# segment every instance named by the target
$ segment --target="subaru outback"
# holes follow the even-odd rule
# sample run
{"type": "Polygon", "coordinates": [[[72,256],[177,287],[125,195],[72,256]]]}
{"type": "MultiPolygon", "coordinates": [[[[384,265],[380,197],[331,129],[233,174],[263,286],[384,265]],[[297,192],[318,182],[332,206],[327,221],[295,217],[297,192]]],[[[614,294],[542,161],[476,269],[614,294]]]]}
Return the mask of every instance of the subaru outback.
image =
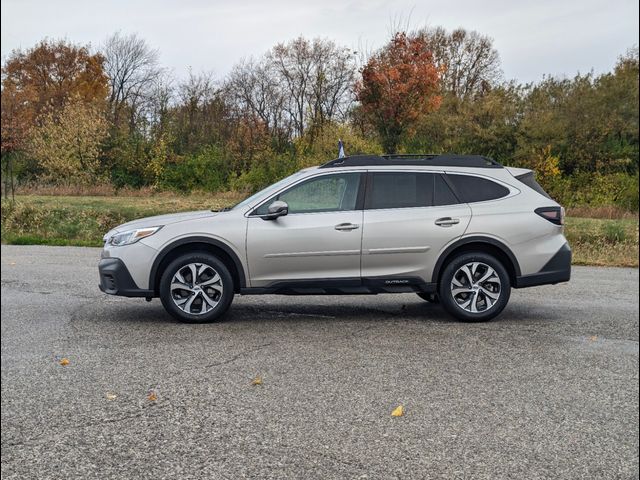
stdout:
{"type": "Polygon", "coordinates": [[[107,294],[131,297],[160,298],[165,309],[178,320],[189,322],[211,322],[222,318],[236,294],[370,294],[416,292],[423,300],[441,304],[447,312],[462,321],[486,321],[498,315],[507,304],[512,289],[569,281],[572,253],[563,234],[564,209],[550,198],[536,181],[532,170],[505,167],[488,157],[469,155],[389,155],[385,156],[353,156],[336,159],[318,167],[304,169],[221,211],[202,211],[155,216],[120,225],[106,234],[99,267],[100,289],[107,294]]]}

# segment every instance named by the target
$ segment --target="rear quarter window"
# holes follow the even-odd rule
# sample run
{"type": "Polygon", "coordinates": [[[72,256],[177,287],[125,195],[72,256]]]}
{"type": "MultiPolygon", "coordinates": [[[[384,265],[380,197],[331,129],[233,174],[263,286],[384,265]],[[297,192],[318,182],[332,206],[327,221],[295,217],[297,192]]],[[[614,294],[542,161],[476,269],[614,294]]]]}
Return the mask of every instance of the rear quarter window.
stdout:
{"type": "Polygon", "coordinates": [[[548,198],[552,198],[539,184],[535,179],[535,175],[533,171],[520,175],[515,178],[532,189],[548,198]]]}
{"type": "Polygon", "coordinates": [[[484,178],[466,175],[448,174],[447,178],[453,185],[458,195],[464,202],[469,203],[486,201],[499,199],[507,196],[511,192],[507,188],[490,180],[484,178]]]}

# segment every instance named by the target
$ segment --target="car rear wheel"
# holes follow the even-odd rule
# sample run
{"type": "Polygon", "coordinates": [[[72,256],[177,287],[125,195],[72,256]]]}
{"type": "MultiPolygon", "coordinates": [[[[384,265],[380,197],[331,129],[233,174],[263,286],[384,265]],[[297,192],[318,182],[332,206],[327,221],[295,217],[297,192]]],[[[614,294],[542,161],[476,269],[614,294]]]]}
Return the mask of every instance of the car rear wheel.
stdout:
{"type": "Polygon", "coordinates": [[[478,322],[491,320],[503,311],[509,300],[511,287],[508,273],[500,261],[491,255],[484,253],[478,252],[476,253],[465,253],[453,259],[445,268],[440,279],[439,290],[439,297],[445,310],[459,320],[469,322],[478,322]]]}
{"type": "Polygon", "coordinates": [[[175,318],[183,322],[192,323],[207,323],[219,320],[228,309],[234,297],[234,286],[232,277],[224,263],[212,255],[204,252],[198,252],[181,256],[171,262],[163,272],[160,283],[160,298],[165,309],[175,318]]]}

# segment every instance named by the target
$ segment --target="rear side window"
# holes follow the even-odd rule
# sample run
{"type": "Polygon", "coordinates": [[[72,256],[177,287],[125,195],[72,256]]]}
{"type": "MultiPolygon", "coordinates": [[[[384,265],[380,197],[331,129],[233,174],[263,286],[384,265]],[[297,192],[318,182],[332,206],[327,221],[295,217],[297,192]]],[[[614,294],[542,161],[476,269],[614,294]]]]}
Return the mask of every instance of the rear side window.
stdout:
{"type": "Polygon", "coordinates": [[[533,170],[522,175],[516,176],[518,180],[532,189],[548,198],[551,198],[549,194],[539,185],[535,178],[533,170]]]}
{"type": "Polygon", "coordinates": [[[463,201],[469,203],[487,201],[502,198],[509,194],[509,190],[505,187],[487,179],[479,177],[464,175],[451,174],[446,176],[453,185],[457,193],[463,201]]]}
{"type": "Polygon", "coordinates": [[[443,175],[434,175],[434,206],[439,206],[452,205],[460,203],[442,176],[443,175]]]}
{"type": "Polygon", "coordinates": [[[431,206],[433,198],[433,174],[428,173],[406,172],[380,172],[371,174],[371,182],[367,192],[366,208],[371,209],[406,208],[431,206]]]}

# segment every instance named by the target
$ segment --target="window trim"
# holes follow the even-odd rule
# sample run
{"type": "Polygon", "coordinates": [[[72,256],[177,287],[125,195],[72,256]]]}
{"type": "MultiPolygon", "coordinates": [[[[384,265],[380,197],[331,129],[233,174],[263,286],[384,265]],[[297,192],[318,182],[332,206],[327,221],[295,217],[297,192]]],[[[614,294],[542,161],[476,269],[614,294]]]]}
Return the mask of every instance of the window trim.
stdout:
{"type": "Polygon", "coordinates": [[[445,205],[435,205],[435,177],[434,182],[433,199],[434,207],[441,207],[462,205],[466,205],[466,202],[464,202],[459,194],[448,179],[446,172],[439,172],[438,174],[444,183],[449,189],[455,199],[456,199],[457,203],[445,205]]]}
{"type": "Polygon", "coordinates": [[[358,192],[356,196],[356,204],[354,209],[346,210],[322,210],[307,212],[290,212],[286,216],[297,215],[321,214],[359,211],[363,210],[366,178],[366,171],[360,170],[346,170],[344,171],[337,171],[323,172],[316,175],[312,175],[299,179],[295,182],[284,187],[253,207],[244,215],[248,218],[262,218],[256,212],[259,208],[275,199],[289,190],[303,183],[327,176],[335,176],[349,174],[360,174],[360,181],[358,187],[358,192]]]}

